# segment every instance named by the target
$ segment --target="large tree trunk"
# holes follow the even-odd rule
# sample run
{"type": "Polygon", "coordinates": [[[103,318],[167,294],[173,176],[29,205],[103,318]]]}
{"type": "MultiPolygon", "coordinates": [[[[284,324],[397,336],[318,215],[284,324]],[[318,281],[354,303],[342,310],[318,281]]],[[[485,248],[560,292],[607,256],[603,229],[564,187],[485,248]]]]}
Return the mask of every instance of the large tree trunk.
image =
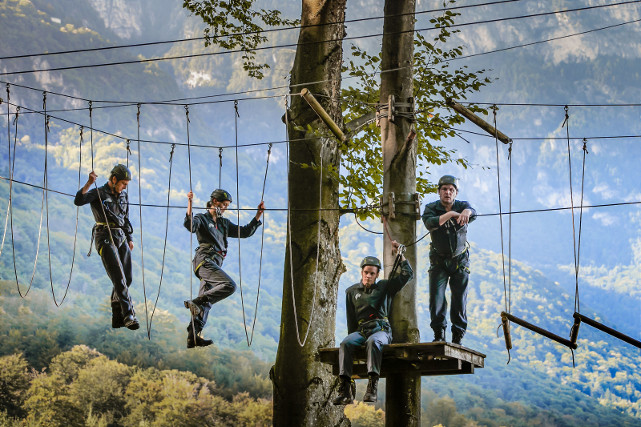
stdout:
{"type": "MultiPolygon", "coordinates": [[[[404,244],[413,243],[416,239],[416,220],[414,213],[413,197],[416,191],[416,173],[417,151],[414,139],[407,140],[411,125],[410,120],[397,114],[401,112],[409,112],[412,108],[399,106],[393,122],[388,117],[381,120],[381,131],[383,150],[384,176],[383,186],[385,203],[389,200],[390,194],[394,193],[396,204],[395,208],[396,216],[391,219],[386,209],[388,225],[384,239],[384,262],[386,275],[390,272],[394,259],[391,253],[390,237],[404,244]]],[[[408,103],[413,95],[413,83],[412,70],[415,0],[386,0],[382,50],[381,103],[388,104],[390,94],[395,97],[396,103],[408,103]]],[[[386,378],[386,426],[420,426],[420,376],[400,375],[386,378]]],[[[395,297],[392,306],[391,320],[394,342],[419,342],[420,338],[417,322],[415,298],[416,294],[415,280],[411,280],[395,297]]],[[[406,256],[412,266],[416,271],[416,244],[407,248],[406,256]]]]}
{"type": "MultiPolygon", "coordinates": [[[[337,141],[332,137],[318,138],[319,133],[331,135],[323,123],[300,96],[293,96],[288,118],[290,143],[289,194],[291,213],[291,252],[288,245],[286,254],[280,336],[276,362],[272,372],[274,409],[273,426],[334,426],[349,423],[343,413],[343,407],[334,407],[330,401],[336,386],[336,380],[328,366],[317,361],[317,349],[334,345],[337,294],[339,278],[344,269],[339,250],[338,233],[339,229],[338,184],[326,171],[329,166],[339,170],[340,158],[337,141]],[[322,197],[319,205],[320,169],[302,165],[321,165],[321,153],[323,166],[322,197]],[[319,211],[323,214],[320,223],[320,250],[317,254],[319,211]],[[320,132],[303,132],[309,125],[320,132]],[[299,344],[307,338],[303,347],[299,344]]],[[[304,82],[322,82],[305,85],[338,124],[342,125],[340,99],[340,78],[342,55],[343,24],[325,25],[321,24],[344,21],[346,0],[302,0],[302,27],[290,84],[292,94],[299,94],[304,82]]]]}

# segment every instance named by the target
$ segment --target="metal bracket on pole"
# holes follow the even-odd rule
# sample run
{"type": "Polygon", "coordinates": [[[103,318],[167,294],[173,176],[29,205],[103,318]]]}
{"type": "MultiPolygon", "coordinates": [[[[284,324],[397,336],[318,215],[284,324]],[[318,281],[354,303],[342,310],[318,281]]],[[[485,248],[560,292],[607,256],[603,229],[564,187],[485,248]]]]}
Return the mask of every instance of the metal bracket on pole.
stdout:
{"type": "Polygon", "coordinates": [[[418,194],[419,193],[414,193],[413,198],[414,196],[415,210],[416,220],[420,220],[421,219],[420,206],[420,198],[418,194]]]}
{"type": "Polygon", "coordinates": [[[396,109],[395,104],[395,96],[391,94],[388,97],[388,119],[390,122],[394,122],[395,118],[396,109]]]}
{"type": "Polygon", "coordinates": [[[451,99],[448,99],[446,102],[448,106],[452,107],[454,110],[471,121],[492,136],[496,136],[501,142],[505,144],[509,144],[513,140],[491,125],[468,109],[467,108],[451,99]]]}
{"type": "Polygon", "coordinates": [[[340,142],[344,142],[346,140],[346,136],[340,128],[329,115],[315,98],[309,91],[307,88],[303,88],[300,94],[307,102],[310,106],[325,123],[334,134],[340,142]]]}
{"type": "Polygon", "coordinates": [[[395,206],[396,208],[395,194],[394,192],[390,192],[386,201],[382,195],[380,199],[381,209],[381,222],[383,222],[383,219],[386,215],[390,219],[395,219],[396,217],[395,206]],[[385,212],[385,204],[387,204],[387,212],[385,212]]]}

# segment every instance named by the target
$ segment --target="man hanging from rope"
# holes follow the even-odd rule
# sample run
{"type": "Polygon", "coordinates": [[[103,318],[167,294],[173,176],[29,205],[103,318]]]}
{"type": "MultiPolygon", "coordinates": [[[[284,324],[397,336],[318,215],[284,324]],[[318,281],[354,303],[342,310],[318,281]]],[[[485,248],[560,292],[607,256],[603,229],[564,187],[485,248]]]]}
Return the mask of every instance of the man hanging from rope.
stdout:
{"type": "Polygon", "coordinates": [[[476,216],[476,212],[467,201],[455,200],[458,193],[458,181],[454,176],[444,175],[439,179],[438,186],[439,200],[426,205],[422,218],[423,222],[431,234],[429,279],[430,295],[429,301],[431,321],[430,325],[434,332],[434,342],[446,340],[445,332],[447,325],[447,302],[445,296],[445,291],[449,282],[451,293],[451,305],[450,314],[452,337],[452,342],[460,345],[467,328],[466,306],[467,290],[469,275],[469,254],[466,236],[468,223],[474,220],[476,216]]]}
{"type": "Polygon", "coordinates": [[[372,256],[365,257],[361,263],[361,281],[353,285],[346,290],[346,310],[348,331],[349,335],[341,342],[339,350],[339,395],[333,401],[333,405],[344,405],[353,403],[352,377],[353,354],[356,349],[362,345],[366,345],[368,375],[369,381],[363,398],[363,402],[377,402],[377,386],[380,373],[382,358],[382,347],[392,342],[392,332],[388,317],[393,297],[413,276],[413,271],[409,263],[399,250],[399,242],[392,241],[393,254],[397,256],[400,267],[400,273],[387,280],[376,281],[382,267],[379,259],[372,256]]]}
{"type": "Polygon", "coordinates": [[[133,229],[128,216],[129,208],[128,197],[125,190],[132,176],[130,171],[125,165],[117,164],[111,171],[108,182],[103,186],[89,189],[96,182],[97,176],[94,171],[90,172],[87,183],[76,193],[74,204],[80,206],[89,203],[96,222],[92,231],[92,242],[95,238],[96,249],[100,255],[106,271],[113,285],[111,297],[112,317],[112,328],[126,327],[132,330],[138,329],[140,325],[135,315],[133,304],[128,290],[132,280],[131,251],[134,245],[132,238],[133,229]]]}
{"type": "Polygon", "coordinates": [[[184,302],[185,307],[189,309],[192,315],[192,320],[188,327],[187,347],[191,348],[211,345],[214,341],[202,338],[200,334],[206,323],[211,306],[221,300],[226,298],[234,293],[236,289],[236,282],[222,270],[222,265],[227,252],[227,237],[244,238],[252,236],[261,224],[260,218],[265,210],[264,201],[259,203],[255,217],[246,226],[238,226],[222,216],[232,201],[231,194],[223,189],[216,189],[211,193],[210,200],[207,204],[207,212],[194,215],[192,220],[192,211],[193,191],[188,193],[188,205],[184,225],[186,229],[196,233],[199,244],[193,261],[194,273],[200,280],[200,286],[198,297],[184,302]]]}

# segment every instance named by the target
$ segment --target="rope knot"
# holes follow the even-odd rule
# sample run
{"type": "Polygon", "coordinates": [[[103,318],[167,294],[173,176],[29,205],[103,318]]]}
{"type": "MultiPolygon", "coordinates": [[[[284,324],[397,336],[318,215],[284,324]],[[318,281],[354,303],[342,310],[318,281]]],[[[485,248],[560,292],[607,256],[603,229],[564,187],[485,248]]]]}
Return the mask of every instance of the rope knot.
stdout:
{"type": "Polygon", "coordinates": [[[585,138],[583,138],[583,146],[582,148],[585,154],[589,154],[589,151],[587,149],[587,139],[585,138]]]}
{"type": "Polygon", "coordinates": [[[17,123],[19,114],[20,114],[20,106],[17,106],[16,109],[15,116],[13,122],[14,126],[17,123]]]}
{"type": "Polygon", "coordinates": [[[234,106],[236,117],[240,118],[239,114],[238,107],[238,100],[234,100],[234,106]]]}
{"type": "Polygon", "coordinates": [[[46,109],[46,105],[47,93],[46,91],[43,91],[43,109],[46,109]]]}
{"type": "Polygon", "coordinates": [[[176,144],[174,142],[171,146],[171,149],[169,159],[170,164],[172,161],[175,148],[176,144]]]}
{"type": "Polygon", "coordinates": [[[190,122],[189,113],[189,106],[187,105],[184,106],[186,114],[186,119],[188,123],[190,122]]]}

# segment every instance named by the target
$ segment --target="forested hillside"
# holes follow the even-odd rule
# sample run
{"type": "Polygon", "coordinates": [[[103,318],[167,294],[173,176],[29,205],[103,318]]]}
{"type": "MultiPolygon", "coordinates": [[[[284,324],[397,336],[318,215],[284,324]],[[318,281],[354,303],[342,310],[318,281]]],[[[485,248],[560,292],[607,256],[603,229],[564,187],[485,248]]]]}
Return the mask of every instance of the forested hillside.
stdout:
{"type": "MultiPolygon", "coordinates": [[[[89,132],[88,100],[158,101],[262,87],[244,77],[236,60],[212,58],[8,76],[5,80],[37,90],[11,85],[10,114],[0,109],[0,226],[4,228],[9,196],[9,143],[15,159],[14,178],[31,185],[13,184],[13,232],[8,226],[0,256],[0,357],[17,388],[7,391],[5,378],[0,379],[0,393],[15,393],[3,400],[0,425],[17,416],[38,424],[36,412],[47,409],[55,426],[64,410],[91,426],[107,422],[180,424],[186,414],[208,425],[258,425],[269,422],[271,385],[268,375],[278,345],[287,218],[286,155],[283,124],[284,98],[239,101],[237,116],[232,97],[212,98],[219,104],[190,106],[189,135],[184,105],[143,105],[138,123],[135,103],[119,109],[95,102],[93,127],[113,133],[89,132]],[[235,222],[247,223],[260,199],[267,159],[267,145],[239,147],[273,141],[265,197],[267,211],[261,265],[261,232],[242,242],[231,241],[225,268],[244,288],[213,309],[204,334],[215,341],[215,347],[187,351],[185,345],[188,314],[182,303],[198,290],[190,260],[195,243],[183,226],[187,190],[193,187],[199,207],[218,185],[230,190],[235,200],[227,216],[235,222]],[[92,164],[102,180],[115,162],[128,162],[135,175],[129,189],[135,233],[133,298],[142,327],[139,331],[111,330],[108,300],[111,286],[96,253],[86,258],[93,221],[87,206],[80,208],[75,255],[73,250],[76,209],[70,196],[83,184],[92,164]],[[45,163],[43,115],[22,109],[16,122],[15,105],[42,110],[42,91],[67,93],[82,100],[48,94],[48,186],[64,194],[48,193],[52,278],[49,274],[46,217],[41,189],[45,163]],[[59,309],[52,302],[51,282],[59,303],[66,291],[73,258],[74,264],[67,299],[59,309]],[[98,374],[114,379],[102,389],[90,379],[98,374]],[[18,294],[15,276],[24,295],[35,268],[33,286],[24,300],[18,294]],[[139,151],[136,138],[139,127],[143,141],[139,151]],[[258,311],[253,311],[261,283],[258,311]],[[187,150],[186,139],[197,146],[187,150]]],[[[635,348],[582,324],[573,368],[571,351],[513,324],[513,349],[509,357],[496,331],[505,306],[497,218],[485,216],[471,225],[472,271],[468,307],[470,327],[463,344],[487,354],[486,365],[472,376],[423,378],[423,421],[425,425],[641,425],[641,354],[635,348]]],[[[187,16],[175,2],[139,2],[9,0],[0,3],[1,56],[197,36],[202,25],[187,16]],[[109,6],[125,8],[116,16],[109,6]]],[[[639,285],[641,253],[638,207],[632,205],[605,211],[592,210],[585,214],[580,282],[581,312],[639,339],[641,297],[639,285]]],[[[564,337],[568,336],[574,310],[574,267],[571,263],[572,241],[569,214],[515,215],[510,309],[515,315],[564,337]]],[[[612,99],[639,93],[620,84],[600,87],[620,67],[632,81],[638,81],[638,59],[621,57],[604,69],[599,58],[578,75],[575,87],[564,82],[577,63],[538,64],[525,53],[504,71],[493,95],[516,102],[534,90],[545,100],[567,99],[574,91],[584,94],[580,101],[612,99]],[[542,77],[547,72],[560,76],[558,83],[542,77]]],[[[515,145],[514,209],[555,206],[568,183],[561,143],[515,145]],[[523,188],[540,185],[535,198],[523,188]]],[[[638,157],[631,142],[591,142],[586,192],[592,202],[638,200],[638,157]]],[[[0,60],[0,72],[204,52],[202,42],[114,52],[0,60]]],[[[496,212],[494,157],[484,139],[470,144],[458,140],[452,145],[474,160],[461,193],[484,213],[496,212]]],[[[361,257],[380,252],[381,239],[361,230],[348,215],[341,222],[341,250],[348,270],[341,279],[340,293],[356,280],[361,257]]],[[[498,114],[502,129],[561,136],[562,108],[539,111],[506,108],[498,114]]],[[[632,134],[640,128],[635,113],[572,111],[572,132],[602,134],[625,123],[632,134]]],[[[427,295],[428,237],[418,246],[418,303],[422,341],[431,341],[427,295]]],[[[277,64],[268,75],[266,86],[285,85],[293,50],[263,53],[277,64]]],[[[345,410],[356,425],[381,425],[381,402],[375,407],[358,404],[345,410]]],[[[337,340],[346,334],[343,299],[338,297],[337,340]]],[[[279,33],[271,43],[291,43],[292,34],[279,33]]],[[[365,225],[380,230],[378,219],[365,225]]],[[[575,162],[575,184],[581,178],[575,162]]],[[[7,100],[3,83],[0,98],[7,100]]],[[[417,222],[419,236],[426,230],[417,222]]]]}

